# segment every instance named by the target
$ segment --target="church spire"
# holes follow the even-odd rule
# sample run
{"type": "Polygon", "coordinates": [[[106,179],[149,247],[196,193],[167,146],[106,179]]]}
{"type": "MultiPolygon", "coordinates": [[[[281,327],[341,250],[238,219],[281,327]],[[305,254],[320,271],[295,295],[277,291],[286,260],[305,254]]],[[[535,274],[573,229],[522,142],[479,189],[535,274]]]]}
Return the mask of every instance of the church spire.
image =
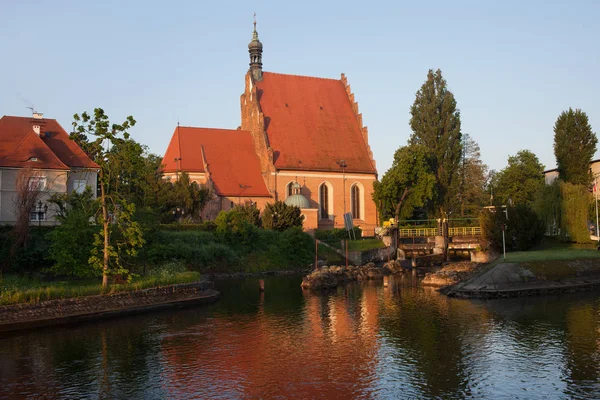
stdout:
{"type": "Polygon", "coordinates": [[[250,71],[255,82],[262,80],[262,52],[263,46],[258,38],[258,34],[256,28],[256,13],[254,13],[254,28],[252,41],[248,44],[248,49],[250,56],[250,71]]]}

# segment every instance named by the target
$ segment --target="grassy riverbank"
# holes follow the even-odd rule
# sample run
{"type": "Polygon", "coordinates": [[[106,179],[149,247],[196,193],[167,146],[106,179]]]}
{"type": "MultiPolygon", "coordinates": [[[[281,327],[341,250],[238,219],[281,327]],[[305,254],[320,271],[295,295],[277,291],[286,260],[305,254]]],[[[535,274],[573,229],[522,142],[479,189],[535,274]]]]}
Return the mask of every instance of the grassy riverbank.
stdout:
{"type": "Polygon", "coordinates": [[[201,276],[199,272],[188,271],[176,273],[170,276],[150,276],[134,278],[131,283],[110,285],[106,290],[102,288],[100,280],[75,280],[49,281],[13,275],[6,275],[0,282],[0,305],[6,305],[24,303],[35,303],[46,300],[73,298],[93,295],[108,294],[138,290],[175,284],[197,282],[201,276]]]}

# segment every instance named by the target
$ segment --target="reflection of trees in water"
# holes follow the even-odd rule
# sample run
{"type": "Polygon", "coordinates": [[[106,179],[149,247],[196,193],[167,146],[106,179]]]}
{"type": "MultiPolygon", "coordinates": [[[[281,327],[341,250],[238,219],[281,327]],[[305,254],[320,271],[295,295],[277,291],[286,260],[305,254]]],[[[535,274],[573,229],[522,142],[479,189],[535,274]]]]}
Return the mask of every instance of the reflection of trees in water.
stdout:
{"type": "Polygon", "coordinates": [[[481,337],[486,328],[484,323],[488,316],[481,308],[473,306],[470,302],[446,298],[431,288],[416,288],[411,277],[401,276],[390,282],[384,293],[380,322],[381,326],[389,343],[402,355],[397,362],[407,364],[412,372],[397,378],[408,380],[411,386],[418,387],[423,396],[459,397],[469,393],[470,367],[469,360],[464,352],[475,350],[479,347],[469,345],[473,338],[481,337]]]}
{"type": "MultiPolygon", "coordinates": [[[[415,287],[416,280],[408,274],[391,278],[387,289],[378,282],[348,285],[326,295],[299,291],[299,279],[284,277],[266,278],[264,294],[259,293],[257,280],[222,282],[222,300],[212,305],[85,324],[78,327],[51,328],[2,338],[0,342],[0,393],[8,384],[14,393],[60,393],[61,389],[72,388],[75,393],[98,393],[103,397],[122,398],[135,394],[147,397],[209,397],[219,394],[224,397],[243,398],[284,396],[289,398],[397,396],[400,389],[408,396],[445,398],[486,395],[490,388],[512,383],[505,378],[539,379],[539,371],[533,371],[538,360],[556,363],[557,374],[547,377],[565,386],[567,396],[597,397],[600,370],[600,299],[595,295],[480,301],[449,299],[432,289],[415,287]]],[[[512,385],[520,392],[519,379],[512,385]]]]}
{"type": "Polygon", "coordinates": [[[123,397],[127,393],[134,393],[146,390],[154,366],[149,364],[149,360],[155,359],[157,349],[151,335],[144,333],[145,325],[136,324],[136,318],[83,324],[76,327],[68,326],[35,330],[21,335],[15,334],[3,340],[0,355],[0,385],[6,388],[9,381],[12,393],[34,393],[49,395],[53,393],[60,397],[63,390],[70,393],[98,393],[109,398],[123,397]]]}

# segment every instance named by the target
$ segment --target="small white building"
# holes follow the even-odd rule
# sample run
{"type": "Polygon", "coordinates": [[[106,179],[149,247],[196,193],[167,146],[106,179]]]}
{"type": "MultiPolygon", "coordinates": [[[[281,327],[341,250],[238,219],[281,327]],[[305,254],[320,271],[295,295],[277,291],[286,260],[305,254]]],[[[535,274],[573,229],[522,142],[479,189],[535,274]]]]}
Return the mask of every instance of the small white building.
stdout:
{"type": "Polygon", "coordinates": [[[43,118],[42,113],[34,113],[32,117],[3,116],[0,120],[0,224],[12,224],[16,223],[17,199],[17,180],[26,178],[29,185],[34,185],[39,192],[35,207],[30,212],[30,220],[36,224],[51,225],[55,223],[55,212],[46,201],[55,193],[69,193],[73,191],[84,191],[87,185],[96,193],[98,167],[76,143],[70,139],[68,134],[56,120],[43,118]]]}
{"type": "MultiPolygon", "coordinates": [[[[548,170],[544,171],[546,185],[550,185],[551,184],[557,179],[559,175],[558,168],[548,170]]],[[[595,175],[600,175],[600,159],[598,159],[590,162],[590,169],[592,173],[592,175],[597,176],[595,175]]]]}

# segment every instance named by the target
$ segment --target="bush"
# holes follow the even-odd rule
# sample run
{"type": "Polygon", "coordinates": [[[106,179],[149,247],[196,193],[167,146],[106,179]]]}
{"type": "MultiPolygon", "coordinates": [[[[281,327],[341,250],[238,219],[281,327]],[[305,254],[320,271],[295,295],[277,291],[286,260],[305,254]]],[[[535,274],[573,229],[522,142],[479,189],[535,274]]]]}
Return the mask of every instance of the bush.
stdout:
{"type": "Polygon", "coordinates": [[[489,246],[498,251],[502,250],[503,244],[502,230],[504,225],[504,230],[507,250],[527,250],[539,243],[543,237],[545,230],[544,223],[540,220],[535,212],[526,205],[520,205],[505,209],[498,207],[491,210],[484,210],[480,215],[480,221],[483,239],[487,241],[489,246]]]}
{"type": "Polygon", "coordinates": [[[67,276],[83,278],[89,278],[101,276],[101,271],[93,268],[88,261],[90,256],[94,241],[94,234],[96,230],[89,222],[89,215],[81,209],[72,209],[61,220],[63,222],[47,235],[50,245],[48,259],[53,261],[53,265],[45,270],[55,276],[67,276]]]}
{"type": "Polygon", "coordinates": [[[161,279],[172,277],[179,273],[187,272],[188,270],[185,265],[185,263],[180,260],[172,260],[160,264],[153,267],[148,270],[146,276],[153,277],[161,279]]]}
{"type": "MultiPolygon", "coordinates": [[[[315,236],[318,240],[330,243],[341,242],[339,241],[349,239],[349,233],[346,229],[342,228],[335,228],[331,230],[319,230],[315,231],[315,236]]],[[[356,237],[357,239],[362,237],[362,230],[358,227],[353,227],[353,235],[350,237],[356,237]]]]}
{"type": "Polygon", "coordinates": [[[293,227],[302,227],[303,220],[300,209],[294,206],[290,206],[281,201],[277,201],[273,204],[267,203],[263,212],[262,219],[262,225],[265,229],[269,229],[279,231],[284,231],[293,227]]]}
{"type": "Polygon", "coordinates": [[[0,229],[0,262],[2,271],[23,274],[33,274],[38,273],[51,265],[48,259],[50,245],[45,236],[55,228],[53,227],[43,227],[31,226],[29,237],[26,247],[19,249],[11,259],[10,254],[10,249],[13,243],[12,226],[2,226],[0,229]]]}

